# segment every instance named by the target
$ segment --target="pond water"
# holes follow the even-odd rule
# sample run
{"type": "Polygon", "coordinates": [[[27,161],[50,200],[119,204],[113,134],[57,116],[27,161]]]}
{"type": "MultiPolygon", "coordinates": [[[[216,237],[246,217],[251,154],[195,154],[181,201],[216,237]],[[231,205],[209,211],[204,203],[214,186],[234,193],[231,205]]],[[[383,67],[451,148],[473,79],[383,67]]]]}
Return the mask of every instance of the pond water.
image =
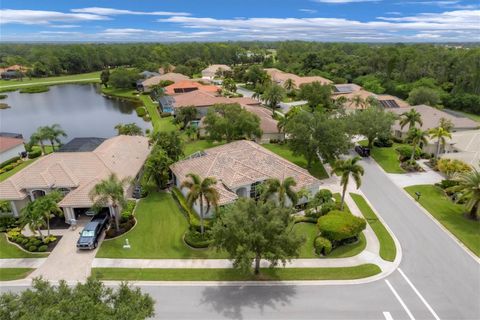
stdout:
{"type": "Polygon", "coordinates": [[[0,102],[8,104],[11,108],[0,110],[0,131],[19,133],[23,134],[25,140],[29,139],[31,134],[40,126],[59,124],[68,135],[63,141],[68,141],[77,137],[95,137],[108,138],[116,135],[115,125],[122,123],[135,123],[144,129],[151,128],[151,124],[136,115],[134,103],[107,98],[101,95],[97,84],[80,85],[65,85],[51,86],[48,92],[32,94],[22,94],[17,91],[13,92],[7,92],[8,97],[0,102]]]}

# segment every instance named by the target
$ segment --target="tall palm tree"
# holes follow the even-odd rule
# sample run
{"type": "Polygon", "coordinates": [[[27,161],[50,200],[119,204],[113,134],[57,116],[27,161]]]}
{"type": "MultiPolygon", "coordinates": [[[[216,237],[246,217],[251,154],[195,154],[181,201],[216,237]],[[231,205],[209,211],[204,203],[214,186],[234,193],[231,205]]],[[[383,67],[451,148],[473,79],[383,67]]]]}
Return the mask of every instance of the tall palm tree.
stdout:
{"type": "Polygon", "coordinates": [[[215,187],[215,185],[217,182],[215,178],[211,177],[207,177],[203,180],[198,174],[190,173],[186,175],[187,180],[183,181],[181,184],[181,188],[185,188],[189,189],[187,196],[187,202],[190,207],[193,207],[194,204],[198,199],[200,207],[201,233],[203,236],[204,232],[204,209],[203,204],[205,201],[206,207],[206,212],[208,212],[212,205],[215,209],[218,206],[219,194],[215,187]]]}
{"type": "Polygon", "coordinates": [[[282,181],[278,179],[269,179],[265,182],[265,186],[264,190],[262,194],[262,199],[266,200],[273,196],[276,196],[281,207],[284,207],[288,198],[294,207],[298,203],[299,198],[297,193],[293,189],[297,184],[295,180],[291,177],[288,177],[282,181]]]}
{"type": "Polygon", "coordinates": [[[343,186],[341,202],[340,206],[340,210],[343,210],[345,196],[350,177],[351,175],[354,180],[356,184],[357,190],[361,184],[361,177],[364,173],[363,167],[357,163],[361,158],[358,156],[343,160],[341,159],[336,161],[333,166],[332,170],[332,174],[335,173],[336,175],[341,177],[340,181],[340,185],[343,186]]]}
{"type": "Polygon", "coordinates": [[[351,100],[351,102],[355,105],[356,109],[363,109],[365,106],[365,100],[359,95],[355,95],[351,100]]]}
{"type": "Polygon", "coordinates": [[[423,122],[421,118],[421,114],[418,112],[413,108],[406,112],[405,112],[401,114],[400,125],[402,130],[407,124],[410,131],[411,128],[414,128],[417,123],[421,126],[423,125],[423,122]]]}
{"type": "Polygon", "coordinates": [[[410,161],[414,161],[416,150],[419,145],[423,143],[423,144],[427,144],[428,143],[427,139],[428,133],[427,131],[424,131],[418,128],[413,127],[409,130],[407,139],[408,138],[411,142],[412,140],[412,150],[411,157],[410,161]]]}
{"type": "Polygon", "coordinates": [[[63,211],[59,208],[58,203],[62,198],[62,195],[57,191],[53,191],[42,197],[34,200],[34,210],[38,210],[41,215],[45,218],[47,227],[47,236],[50,236],[50,219],[52,215],[61,215],[63,211]]]}
{"type": "Polygon", "coordinates": [[[22,227],[28,226],[29,228],[34,234],[39,233],[42,240],[44,240],[44,236],[40,230],[45,226],[45,217],[40,210],[37,209],[35,202],[30,202],[21,210],[22,214],[20,219],[20,223],[22,227]]]}
{"type": "Polygon", "coordinates": [[[480,171],[473,167],[473,170],[469,172],[463,173],[457,176],[455,180],[459,182],[459,185],[452,188],[454,191],[462,193],[459,200],[466,200],[465,206],[468,211],[471,218],[476,220],[480,213],[480,171]]]}
{"type": "Polygon", "coordinates": [[[452,137],[450,132],[443,127],[441,126],[440,126],[436,128],[432,128],[429,132],[430,136],[430,138],[434,139],[436,138],[437,139],[436,146],[435,158],[437,159],[440,151],[440,145],[445,146],[446,142],[446,138],[447,138],[451,139],[452,137]]]}
{"type": "Polygon", "coordinates": [[[67,133],[63,130],[59,124],[54,124],[50,126],[46,126],[44,130],[45,130],[46,138],[50,143],[52,147],[52,151],[56,150],[55,149],[54,143],[60,144],[60,141],[61,143],[60,137],[67,137],[67,133]]]}
{"type": "Polygon", "coordinates": [[[289,92],[293,90],[294,88],[295,90],[295,81],[293,79],[289,78],[287,79],[286,79],[283,85],[284,89],[288,91],[289,92]]]}
{"type": "Polygon", "coordinates": [[[42,127],[38,127],[36,131],[31,135],[30,140],[30,144],[33,145],[39,145],[43,154],[45,154],[46,153],[45,148],[44,141],[49,139],[48,138],[48,130],[46,126],[40,126],[42,127]]]}
{"type": "Polygon", "coordinates": [[[111,205],[113,212],[110,212],[110,218],[115,221],[115,225],[117,232],[120,230],[119,225],[120,220],[120,216],[119,207],[124,207],[127,203],[124,191],[129,184],[131,180],[130,178],[119,179],[116,174],[112,173],[107,179],[103,180],[96,184],[89,194],[90,198],[94,203],[94,207],[101,208],[106,206],[111,205]]]}
{"type": "Polygon", "coordinates": [[[276,115],[275,114],[275,110],[277,106],[282,100],[285,94],[284,89],[280,86],[276,84],[271,84],[273,85],[268,86],[262,95],[262,99],[266,102],[267,106],[272,109],[272,116],[276,115]]]}

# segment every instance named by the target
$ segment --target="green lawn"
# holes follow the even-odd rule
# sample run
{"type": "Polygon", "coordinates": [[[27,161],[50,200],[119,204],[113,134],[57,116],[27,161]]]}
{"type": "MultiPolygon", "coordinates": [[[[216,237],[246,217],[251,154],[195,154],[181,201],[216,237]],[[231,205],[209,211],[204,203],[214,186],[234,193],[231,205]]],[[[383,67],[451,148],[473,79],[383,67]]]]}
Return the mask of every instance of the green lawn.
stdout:
{"type": "Polygon", "coordinates": [[[352,198],[360,210],[364,217],[372,228],[376,235],[379,241],[380,245],[380,254],[381,258],[387,261],[394,261],[396,254],[396,247],[392,237],[385,227],[381,222],[368,204],[362,196],[354,193],[350,193],[352,198]]]}
{"type": "Polygon", "coordinates": [[[14,280],[23,279],[29,275],[29,274],[35,270],[36,269],[28,268],[0,268],[0,281],[7,281],[14,280]]]}
{"type": "MultiPolygon", "coordinates": [[[[282,157],[291,162],[301,167],[306,169],[307,165],[307,162],[303,156],[294,156],[292,152],[285,143],[284,145],[277,144],[263,144],[262,146],[282,157]]],[[[323,179],[328,178],[328,174],[323,166],[320,162],[315,162],[312,166],[308,171],[314,176],[319,179],[323,179]]]]}
{"type": "Polygon", "coordinates": [[[61,76],[41,78],[35,78],[31,79],[25,78],[22,81],[18,80],[0,80],[0,91],[4,89],[31,87],[26,84],[33,86],[39,84],[43,84],[48,83],[49,85],[58,83],[81,82],[100,82],[99,75],[100,77],[100,72],[90,72],[92,73],[87,73],[72,75],[61,76]]]}
{"type": "Polygon", "coordinates": [[[48,253],[39,253],[35,254],[26,252],[14,245],[9,243],[6,238],[6,234],[1,232],[0,237],[0,259],[15,258],[40,258],[48,256],[48,253]]]}
{"type": "Polygon", "coordinates": [[[353,267],[325,268],[289,268],[261,269],[261,274],[257,277],[250,275],[245,275],[234,269],[155,269],[105,268],[92,268],[92,275],[101,280],[158,281],[243,281],[266,280],[340,280],[359,279],[374,276],[382,271],[377,265],[371,264],[364,264],[353,267]]]}
{"type": "Polygon", "coordinates": [[[127,258],[164,259],[169,258],[173,259],[210,258],[226,258],[225,253],[219,253],[212,249],[198,250],[191,249],[184,244],[182,237],[188,226],[187,219],[183,216],[171,195],[162,191],[161,193],[152,193],[147,197],[141,200],[137,206],[136,215],[138,223],[133,230],[121,237],[113,240],[104,241],[101,246],[97,254],[97,258],[127,258]],[[123,245],[127,237],[131,245],[131,249],[123,249],[123,245]]]}
{"type": "Polygon", "coordinates": [[[480,221],[474,221],[470,220],[464,216],[465,210],[464,206],[454,203],[446,196],[441,188],[431,185],[418,185],[405,188],[406,191],[416,200],[415,192],[421,192],[421,196],[419,202],[427,211],[454,235],[467,247],[478,256],[480,257],[480,221]]]}
{"type": "Polygon", "coordinates": [[[102,86],[101,90],[103,94],[113,97],[122,98],[130,100],[134,100],[139,101],[139,96],[140,96],[136,90],[132,89],[121,89],[110,87],[106,88],[102,86]]]}
{"type": "MultiPolygon", "coordinates": [[[[373,147],[371,151],[371,157],[388,173],[405,173],[405,171],[400,167],[400,163],[399,156],[395,149],[403,144],[394,143],[392,147],[387,148],[383,148],[373,147]]],[[[367,140],[360,142],[363,145],[367,145],[367,140]]]]}
{"type": "Polygon", "coordinates": [[[203,150],[222,145],[226,143],[225,141],[221,142],[210,142],[206,140],[197,140],[193,141],[187,141],[185,144],[185,148],[184,152],[185,156],[188,156],[198,151],[203,151],[203,150]]]}
{"type": "Polygon", "coordinates": [[[29,159],[23,162],[19,165],[17,166],[13,169],[7,172],[0,174],[0,182],[4,181],[5,180],[21,170],[29,165],[33,162],[38,159],[38,158],[36,159],[29,159]]]}

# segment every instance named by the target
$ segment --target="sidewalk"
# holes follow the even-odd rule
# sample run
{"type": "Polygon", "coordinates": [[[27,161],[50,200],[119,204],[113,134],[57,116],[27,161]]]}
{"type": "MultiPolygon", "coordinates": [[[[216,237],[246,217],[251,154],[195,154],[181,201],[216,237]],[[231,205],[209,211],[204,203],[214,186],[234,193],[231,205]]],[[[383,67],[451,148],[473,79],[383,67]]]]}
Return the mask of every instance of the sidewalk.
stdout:
{"type": "Polygon", "coordinates": [[[440,174],[438,172],[434,171],[429,167],[420,161],[419,162],[420,166],[426,171],[422,172],[417,172],[397,174],[387,174],[390,179],[398,186],[401,188],[403,188],[414,185],[430,184],[434,184],[439,182],[445,178],[440,174]]]}

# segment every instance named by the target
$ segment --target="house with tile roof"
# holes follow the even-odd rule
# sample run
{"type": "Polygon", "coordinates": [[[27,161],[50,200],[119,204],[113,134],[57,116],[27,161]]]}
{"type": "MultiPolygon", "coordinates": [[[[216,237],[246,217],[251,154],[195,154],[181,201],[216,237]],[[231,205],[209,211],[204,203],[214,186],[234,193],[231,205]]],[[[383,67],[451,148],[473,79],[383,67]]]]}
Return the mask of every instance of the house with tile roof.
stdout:
{"type": "Polygon", "coordinates": [[[331,80],[318,76],[306,76],[302,77],[291,73],[284,72],[278,69],[274,68],[266,68],[264,69],[271,78],[272,81],[283,87],[284,83],[289,79],[293,80],[296,88],[299,88],[302,84],[306,84],[314,82],[319,82],[324,85],[332,84],[333,82],[331,80]]]}
{"type": "Polygon", "coordinates": [[[181,81],[187,80],[190,78],[189,77],[179,73],[175,73],[171,72],[165,74],[153,76],[145,80],[137,82],[137,89],[140,91],[148,91],[153,86],[158,85],[163,81],[170,81],[174,83],[181,81]]]}
{"type": "MultiPolygon", "coordinates": [[[[121,179],[129,177],[133,181],[139,177],[145,161],[150,152],[148,138],[141,136],[126,136],[122,135],[111,138],[104,141],[92,151],[86,152],[55,152],[40,158],[22,170],[0,183],[0,200],[10,200],[13,215],[18,216],[22,208],[32,201],[54,190],[58,190],[65,195],[58,205],[64,212],[66,222],[70,223],[83,210],[90,207],[94,204],[88,195],[96,184],[107,178],[110,174],[114,173],[121,179]]],[[[131,196],[132,188],[131,186],[124,191],[127,196],[131,196]]]]}
{"type": "MultiPolygon", "coordinates": [[[[293,189],[297,191],[304,189],[309,190],[311,194],[315,194],[320,187],[321,182],[304,169],[290,162],[252,141],[240,140],[199,152],[170,166],[172,172],[174,176],[174,182],[178,189],[188,173],[195,173],[202,178],[213,177],[218,181],[215,187],[219,194],[219,206],[225,205],[233,202],[240,197],[256,198],[258,194],[258,186],[268,179],[275,178],[281,180],[291,177],[298,183],[293,189]]],[[[305,203],[307,199],[301,198],[299,204],[305,203]]],[[[186,195],[189,191],[183,188],[182,193],[186,195]]],[[[198,202],[194,207],[197,212],[199,212],[198,202]]],[[[207,215],[213,215],[213,208],[207,215]]]]}
{"type": "Polygon", "coordinates": [[[195,81],[189,80],[182,80],[165,87],[164,90],[165,94],[169,95],[173,95],[191,92],[192,91],[198,90],[215,94],[221,89],[217,86],[213,85],[205,85],[201,83],[195,81]]]}
{"type": "Polygon", "coordinates": [[[231,71],[231,69],[228,65],[222,64],[216,64],[208,66],[206,69],[205,69],[201,71],[202,77],[202,79],[211,80],[213,80],[219,71],[221,72],[224,71],[231,71]]]}

